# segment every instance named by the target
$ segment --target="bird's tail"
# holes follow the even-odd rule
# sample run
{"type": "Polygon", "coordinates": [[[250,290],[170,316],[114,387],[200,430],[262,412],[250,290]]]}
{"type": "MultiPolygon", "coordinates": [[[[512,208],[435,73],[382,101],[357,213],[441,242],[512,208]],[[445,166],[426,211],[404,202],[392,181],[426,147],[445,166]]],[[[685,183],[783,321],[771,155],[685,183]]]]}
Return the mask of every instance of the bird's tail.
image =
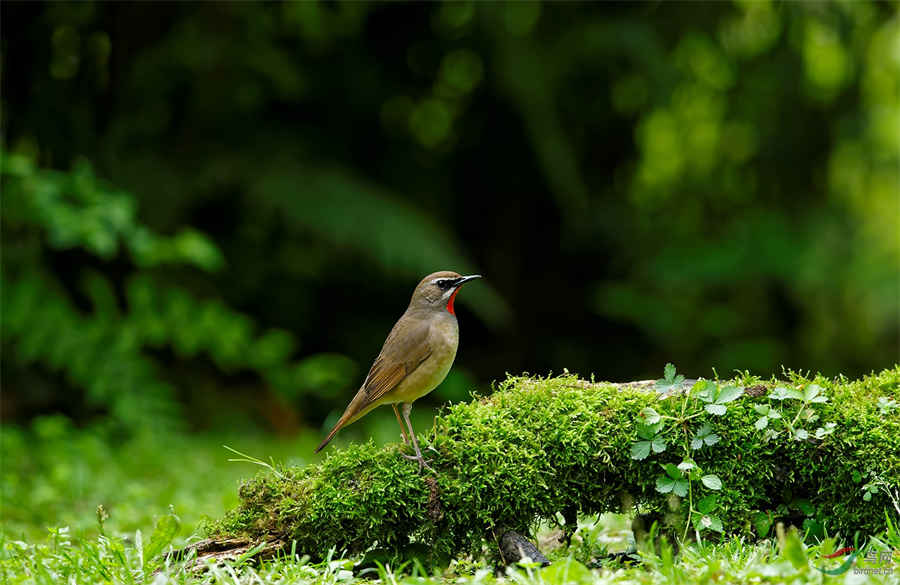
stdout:
{"type": "Polygon", "coordinates": [[[326,437],[318,446],[313,453],[317,453],[323,449],[334,437],[337,433],[346,423],[349,417],[346,415],[349,414],[345,412],[326,437]]]}
{"type": "Polygon", "coordinates": [[[347,407],[341,417],[326,437],[315,450],[314,453],[317,453],[325,447],[334,437],[341,428],[355,421],[376,406],[378,404],[368,401],[368,396],[362,388],[347,407]]]}

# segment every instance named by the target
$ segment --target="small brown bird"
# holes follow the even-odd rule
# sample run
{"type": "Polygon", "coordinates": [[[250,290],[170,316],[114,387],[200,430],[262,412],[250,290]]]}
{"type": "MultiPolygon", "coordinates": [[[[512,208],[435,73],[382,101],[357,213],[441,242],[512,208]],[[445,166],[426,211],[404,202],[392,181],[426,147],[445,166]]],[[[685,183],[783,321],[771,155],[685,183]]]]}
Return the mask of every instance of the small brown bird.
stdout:
{"type": "Polygon", "coordinates": [[[458,347],[458,324],[454,309],[454,300],[461,286],[481,275],[462,276],[456,272],[442,271],[427,275],[415,288],[408,308],[393,327],[362,385],[334,427],[314,452],[318,452],[328,444],[339,430],[355,421],[382,404],[392,404],[405,441],[409,445],[404,420],[416,455],[403,455],[419,463],[420,468],[431,469],[422,455],[409,417],[413,402],[436,388],[444,379],[452,366],[458,347]],[[398,402],[401,406],[403,422],[397,408],[398,402]]]}

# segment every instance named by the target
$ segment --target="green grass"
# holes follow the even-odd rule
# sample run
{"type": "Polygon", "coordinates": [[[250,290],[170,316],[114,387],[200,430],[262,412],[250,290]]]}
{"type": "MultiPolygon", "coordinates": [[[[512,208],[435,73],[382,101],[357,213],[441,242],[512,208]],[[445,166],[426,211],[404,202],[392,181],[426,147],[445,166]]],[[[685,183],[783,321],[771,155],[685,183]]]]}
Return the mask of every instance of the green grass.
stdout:
{"type": "MultiPolygon", "coordinates": [[[[0,583],[21,584],[93,583],[274,584],[290,583],[332,585],[374,579],[386,585],[493,585],[544,585],[626,583],[899,583],[900,575],[859,576],[850,571],[838,577],[824,576],[816,567],[836,568],[841,560],[825,561],[821,556],[847,543],[803,541],[790,530],[758,544],[736,539],[679,548],[659,538],[638,545],[630,561],[611,560],[606,554],[628,548],[627,518],[609,513],[600,518],[583,518],[570,546],[561,545],[547,526],[539,536],[542,548],[555,563],[543,570],[525,563],[498,573],[481,558],[462,558],[430,575],[414,565],[369,568],[368,575],[354,575],[354,566],[360,558],[343,558],[339,550],[323,562],[313,563],[296,553],[255,563],[247,559],[224,563],[199,572],[186,570],[182,564],[167,564],[155,552],[198,539],[204,517],[217,518],[237,503],[238,480],[257,474],[255,465],[227,461],[235,456],[221,447],[224,443],[250,454],[292,465],[308,463],[319,433],[308,431],[288,440],[245,432],[230,434],[177,436],[141,435],[124,441],[102,428],[77,429],[62,417],[40,418],[30,429],[2,428],[2,529],[0,533],[0,583]],[[110,516],[100,525],[97,507],[101,503],[110,516]]],[[[872,550],[895,550],[900,556],[900,535],[894,530],[867,544],[872,550]]],[[[383,440],[393,440],[392,419],[384,418],[356,432],[372,432],[383,440]]],[[[868,567],[861,556],[855,566],[868,567]]]]}

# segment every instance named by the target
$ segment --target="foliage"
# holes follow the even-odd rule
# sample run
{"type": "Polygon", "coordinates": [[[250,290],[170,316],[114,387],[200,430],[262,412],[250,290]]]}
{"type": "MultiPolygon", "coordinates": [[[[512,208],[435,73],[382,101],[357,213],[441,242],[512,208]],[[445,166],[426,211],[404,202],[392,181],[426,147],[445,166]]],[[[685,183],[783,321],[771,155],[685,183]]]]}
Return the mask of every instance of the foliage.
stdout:
{"type": "MultiPolygon", "coordinates": [[[[736,383],[698,382],[694,391],[664,399],[643,389],[589,383],[572,376],[545,379],[509,378],[490,397],[450,407],[437,418],[431,441],[437,475],[431,480],[399,456],[399,446],[378,449],[371,443],[352,446],[314,466],[281,469],[278,476],[263,474],[240,488],[241,505],[211,529],[216,534],[294,540],[299,551],[319,557],[330,549],[360,551],[375,543],[398,551],[414,542],[425,542],[438,558],[481,549],[482,542],[508,528],[526,531],[537,518],[552,520],[557,513],[573,507],[585,515],[615,510],[623,493],[631,495],[639,511],[659,518],[668,529],[682,529],[687,516],[696,529],[752,536],[751,522],[760,512],[800,523],[805,519],[832,533],[874,533],[884,528],[882,513],[891,503],[880,491],[865,499],[862,480],[877,474],[890,484],[900,480],[900,418],[879,414],[875,397],[895,395],[900,384],[900,367],[854,382],[790,375],[790,382],[769,382],[815,397],[826,393],[832,400],[816,402],[815,415],[822,423],[836,422],[835,431],[817,438],[772,437],[755,428],[759,405],[782,401],[776,396],[741,396],[736,383]],[[648,441],[666,474],[660,475],[658,465],[639,460],[645,449],[628,448],[648,441]],[[705,409],[711,404],[726,405],[726,416],[705,409]],[[691,438],[700,436],[707,448],[692,449],[691,438]],[[655,423],[632,424],[639,414],[655,423]],[[671,438],[653,447],[661,433],[671,438]]],[[[783,405],[785,416],[796,417],[813,403],[811,398],[793,406],[783,405]]]]}
{"type": "Polygon", "coordinates": [[[295,361],[296,338],[287,331],[274,329],[261,332],[252,319],[214,298],[199,298],[182,286],[168,284],[149,269],[162,264],[191,265],[207,271],[219,269],[224,261],[219,250],[206,236],[190,229],[169,237],[156,234],[136,220],[134,197],[95,178],[90,166],[82,160],[71,174],[38,169],[23,155],[3,156],[3,218],[6,230],[21,236],[12,250],[5,249],[2,275],[4,320],[1,340],[12,351],[16,367],[38,366],[63,374],[70,385],[85,393],[89,407],[108,410],[118,422],[134,426],[177,424],[180,420],[174,388],[159,369],[150,352],[168,347],[182,360],[205,356],[224,372],[252,371],[283,396],[332,392],[346,385],[356,369],[345,356],[318,353],[295,361]],[[97,262],[74,274],[61,274],[42,261],[45,250],[65,251],[79,248],[100,261],[115,261],[123,248],[128,253],[130,268],[112,271],[97,262]]]}

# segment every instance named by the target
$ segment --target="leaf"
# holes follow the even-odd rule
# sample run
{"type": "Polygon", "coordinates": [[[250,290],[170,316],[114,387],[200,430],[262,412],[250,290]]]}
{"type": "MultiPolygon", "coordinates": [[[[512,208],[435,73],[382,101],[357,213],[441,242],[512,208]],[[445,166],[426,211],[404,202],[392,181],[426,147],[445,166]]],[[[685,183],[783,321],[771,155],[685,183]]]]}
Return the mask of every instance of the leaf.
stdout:
{"type": "Polygon", "coordinates": [[[163,552],[171,543],[177,535],[180,527],[180,519],[173,513],[169,513],[159,518],[157,521],[149,542],[143,549],[144,563],[145,568],[154,558],[163,552]]]}
{"type": "Polygon", "coordinates": [[[676,466],[670,463],[661,465],[666,472],[669,477],[676,480],[684,477],[680,469],[676,466]]]}
{"type": "Polygon", "coordinates": [[[725,414],[727,409],[724,405],[720,404],[716,404],[712,403],[705,406],[705,410],[709,413],[715,415],[720,416],[725,414]]]}
{"type": "Polygon", "coordinates": [[[660,423],[650,425],[642,423],[638,423],[636,426],[638,436],[643,439],[648,440],[652,440],[658,433],[662,426],[660,423]]]}
{"type": "Polygon", "coordinates": [[[678,469],[684,472],[690,471],[690,470],[695,468],[696,464],[690,459],[686,459],[680,463],[677,467],[678,469]]]}
{"type": "Polygon", "coordinates": [[[713,474],[705,475],[701,478],[702,483],[708,488],[716,491],[721,490],[722,486],[722,482],[718,476],[713,474]]]}
{"type": "Polygon", "coordinates": [[[744,394],[744,389],[741,387],[733,386],[729,385],[722,389],[716,399],[716,403],[721,404],[727,403],[735,400],[744,394]]]}
{"type": "Polygon", "coordinates": [[[799,428],[794,431],[796,441],[797,440],[804,440],[808,438],[809,437],[809,433],[805,429],[799,428]]]}
{"type": "Polygon", "coordinates": [[[721,521],[718,517],[706,513],[702,514],[694,514],[692,519],[695,527],[698,531],[707,530],[711,530],[719,532],[723,532],[723,527],[721,521]]]}
{"type": "Polygon", "coordinates": [[[753,406],[754,410],[759,414],[764,416],[768,414],[770,410],[770,406],[763,404],[757,404],[753,406]]]}
{"type": "Polygon", "coordinates": [[[664,452],[667,446],[665,440],[661,436],[657,436],[652,440],[651,445],[653,452],[658,453],[664,452]]]}
{"type": "Polygon", "coordinates": [[[676,369],[674,365],[670,363],[667,363],[664,370],[664,378],[656,381],[656,391],[659,393],[665,393],[677,389],[684,382],[684,376],[680,374],[676,375],[676,369]]]}
{"type": "Polygon", "coordinates": [[[768,414],[768,418],[775,419],[780,419],[781,415],[780,411],[776,409],[772,409],[768,414]]]}
{"type": "MultiPolygon", "coordinates": [[[[570,557],[570,558],[554,563],[540,571],[540,582],[549,585],[561,585],[583,583],[590,583],[594,581],[594,577],[592,571],[583,564],[570,557]]],[[[433,554],[427,547],[423,547],[422,554],[417,558],[426,558],[425,555],[433,554]]],[[[356,579],[346,581],[349,583],[355,583],[356,579]]],[[[392,561],[389,557],[388,562],[392,561]]]]}
{"type": "Polygon", "coordinates": [[[697,510],[702,513],[707,514],[716,508],[717,504],[717,496],[714,494],[710,494],[700,499],[697,503],[697,510]]]}
{"type": "Polygon", "coordinates": [[[811,401],[822,393],[822,388],[815,384],[810,384],[804,388],[802,396],[804,401],[811,401]]]}
{"type": "Polygon", "coordinates": [[[764,430],[768,425],[770,419],[766,416],[762,416],[755,422],[754,427],[758,430],[764,430]]]}
{"type": "Polygon", "coordinates": [[[704,424],[698,430],[691,442],[691,449],[700,449],[704,444],[708,445],[712,445],[719,442],[720,438],[718,435],[712,432],[712,427],[708,424],[704,424]]]}
{"type": "Polygon", "coordinates": [[[797,569],[803,568],[808,566],[808,560],[806,552],[801,539],[796,529],[791,529],[785,537],[783,542],[781,554],[785,558],[797,569]]]}
{"type": "Polygon", "coordinates": [[[708,518],[710,522],[708,528],[716,532],[723,533],[723,525],[721,521],[718,517],[710,515],[703,518],[708,518]]]}
{"type": "Polygon", "coordinates": [[[650,441],[640,441],[632,444],[631,449],[631,458],[637,460],[644,460],[650,455],[651,445],[650,441]]]}
{"type": "Polygon", "coordinates": [[[675,480],[665,476],[659,476],[656,481],[656,490],[661,493],[668,493],[673,491],[675,484],[675,480]]]}
{"type": "Polygon", "coordinates": [[[752,521],[755,528],[760,538],[766,537],[771,527],[773,520],[771,512],[763,512],[761,511],[754,514],[752,521]]]}
{"type": "Polygon", "coordinates": [[[816,509],[807,499],[797,499],[791,503],[793,507],[801,511],[804,515],[809,516],[814,516],[816,509]]]}
{"type": "Polygon", "coordinates": [[[676,373],[676,367],[671,363],[666,363],[664,370],[664,378],[666,382],[670,384],[674,381],[676,373]]]}
{"type": "Polygon", "coordinates": [[[787,388],[781,386],[777,386],[769,393],[769,398],[776,400],[784,400],[787,396],[787,388]]]}
{"type": "Polygon", "coordinates": [[[703,381],[703,385],[697,393],[697,397],[704,402],[713,402],[718,390],[717,382],[710,380],[703,381]]]}
{"type": "Polygon", "coordinates": [[[680,497],[684,497],[687,495],[689,487],[689,481],[685,479],[681,479],[679,480],[674,480],[673,492],[680,497]]]}
{"type": "Polygon", "coordinates": [[[650,407],[646,407],[641,411],[641,415],[648,424],[654,424],[660,421],[661,415],[654,409],[650,407]]]}
{"type": "Polygon", "coordinates": [[[803,399],[803,395],[799,391],[782,386],[778,386],[770,393],[769,397],[773,399],[779,400],[792,399],[803,399]]]}

